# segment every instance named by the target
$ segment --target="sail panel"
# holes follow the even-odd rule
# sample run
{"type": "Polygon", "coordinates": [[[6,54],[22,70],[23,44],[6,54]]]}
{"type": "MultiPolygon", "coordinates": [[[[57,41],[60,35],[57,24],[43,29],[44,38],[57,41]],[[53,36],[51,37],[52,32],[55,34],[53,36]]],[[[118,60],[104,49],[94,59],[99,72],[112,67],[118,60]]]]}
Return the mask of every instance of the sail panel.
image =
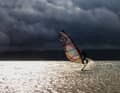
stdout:
{"type": "Polygon", "coordinates": [[[75,45],[71,39],[66,33],[62,31],[61,33],[60,31],[60,35],[58,36],[60,36],[60,40],[63,45],[66,56],[68,59],[69,60],[73,62],[78,62],[82,63],[82,60],[80,54],[75,45]]]}

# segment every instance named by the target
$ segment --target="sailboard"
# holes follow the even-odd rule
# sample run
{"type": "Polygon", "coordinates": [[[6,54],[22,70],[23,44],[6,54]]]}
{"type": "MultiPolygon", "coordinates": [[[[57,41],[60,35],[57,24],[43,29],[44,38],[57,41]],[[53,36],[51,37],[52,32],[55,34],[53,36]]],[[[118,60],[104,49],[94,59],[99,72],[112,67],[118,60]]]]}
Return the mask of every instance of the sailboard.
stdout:
{"type": "Polygon", "coordinates": [[[63,31],[59,32],[60,43],[61,42],[62,43],[65,53],[66,56],[68,60],[72,61],[70,62],[80,63],[85,64],[83,62],[82,55],[81,55],[79,50],[78,49],[75,45],[71,38],[70,39],[70,35],[69,37],[68,34],[63,31]]]}

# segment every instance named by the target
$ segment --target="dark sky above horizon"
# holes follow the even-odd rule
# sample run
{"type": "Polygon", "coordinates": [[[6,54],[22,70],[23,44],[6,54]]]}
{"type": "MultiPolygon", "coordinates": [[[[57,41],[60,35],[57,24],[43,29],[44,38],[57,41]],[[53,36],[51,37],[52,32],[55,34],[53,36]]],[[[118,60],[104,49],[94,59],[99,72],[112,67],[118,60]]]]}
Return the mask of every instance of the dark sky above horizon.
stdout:
{"type": "Polygon", "coordinates": [[[62,48],[59,41],[57,39],[57,33],[63,29],[68,33],[75,42],[79,48],[83,48],[88,49],[88,48],[95,49],[116,49],[120,48],[120,0],[0,0],[0,51],[15,50],[43,50],[56,49],[60,49],[62,48]]]}

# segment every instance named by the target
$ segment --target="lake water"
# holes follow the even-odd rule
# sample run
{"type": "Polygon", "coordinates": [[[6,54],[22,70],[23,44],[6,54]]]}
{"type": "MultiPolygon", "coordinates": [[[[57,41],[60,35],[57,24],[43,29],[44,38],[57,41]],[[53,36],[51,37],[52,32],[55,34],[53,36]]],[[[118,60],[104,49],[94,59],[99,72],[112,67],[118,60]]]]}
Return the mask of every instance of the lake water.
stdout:
{"type": "Polygon", "coordinates": [[[120,61],[101,61],[97,62],[97,60],[94,64],[94,69],[92,66],[91,70],[85,71],[81,71],[81,65],[77,63],[73,63],[66,61],[1,61],[0,64],[0,93],[120,93],[120,61]]]}

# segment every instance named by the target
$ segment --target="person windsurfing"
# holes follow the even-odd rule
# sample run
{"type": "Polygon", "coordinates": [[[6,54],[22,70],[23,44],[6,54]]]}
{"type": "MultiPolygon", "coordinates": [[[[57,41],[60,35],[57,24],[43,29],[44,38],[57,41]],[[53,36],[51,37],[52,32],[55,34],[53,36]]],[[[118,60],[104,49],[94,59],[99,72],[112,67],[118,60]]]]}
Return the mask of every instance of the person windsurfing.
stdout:
{"type": "Polygon", "coordinates": [[[80,52],[78,48],[76,46],[72,40],[64,30],[63,29],[60,33],[59,31],[59,39],[63,46],[65,53],[66,56],[68,60],[70,60],[72,62],[79,63],[83,64],[83,68],[81,69],[83,72],[88,63],[88,59],[87,61],[86,56],[84,52],[82,51],[80,52]]]}

